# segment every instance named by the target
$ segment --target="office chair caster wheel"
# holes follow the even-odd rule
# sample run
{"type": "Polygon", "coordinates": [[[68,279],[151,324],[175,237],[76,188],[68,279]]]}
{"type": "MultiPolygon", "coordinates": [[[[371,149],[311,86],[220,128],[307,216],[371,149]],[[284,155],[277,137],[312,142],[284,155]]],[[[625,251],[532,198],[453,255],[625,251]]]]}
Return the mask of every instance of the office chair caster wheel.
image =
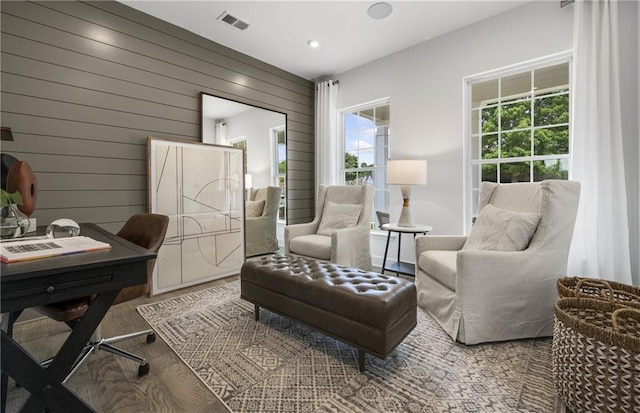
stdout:
{"type": "Polygon", "coordinates": [[[148,374],[150,370],[150,365],[147,363],[144,364],[139,366],[138,371],[138,375],[140,376],[144,376],[148,374]]]}
{"type": "Polygon", "coordinates": [[[156,335],[155,333],[151,333],[147,335],[146,340],[147,344],[150,344],[156,341],[156,335]]]}

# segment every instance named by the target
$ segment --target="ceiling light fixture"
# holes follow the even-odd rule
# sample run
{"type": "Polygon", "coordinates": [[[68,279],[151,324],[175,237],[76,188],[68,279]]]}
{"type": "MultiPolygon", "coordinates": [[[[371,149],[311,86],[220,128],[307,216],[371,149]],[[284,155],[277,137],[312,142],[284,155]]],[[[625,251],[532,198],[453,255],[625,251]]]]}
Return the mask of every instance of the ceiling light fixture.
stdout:
{"type": "Polygon", "coordinates": [[[368,8],[367,13],[371,18],[376,19],[382,19],[388,17],[392,12],[393,8],[390,3],[383,2],[375,3],[368,8]]]}
{"type": "Polygon", "coordinates": [[[318,48],[320,44],[317,40],[310,40],[306,43],[312,48],[318,48]]]}

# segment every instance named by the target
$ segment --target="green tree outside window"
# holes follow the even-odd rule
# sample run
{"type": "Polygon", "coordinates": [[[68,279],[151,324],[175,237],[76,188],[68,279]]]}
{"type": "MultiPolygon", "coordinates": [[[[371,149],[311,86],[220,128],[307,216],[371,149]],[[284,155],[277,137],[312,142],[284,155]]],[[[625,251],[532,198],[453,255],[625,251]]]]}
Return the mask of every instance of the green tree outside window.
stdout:
{"type": "MultiPolygon", "coordinates": [[[[531,111],[531,98],[523,99],[481,109],[482,139],[482,158],[486,160],[525,157],[532,155],[532,144],[531,140],[533,134],[533,155],[563,155],[569,153],[569,94],[562,94],[553,96],[534,99],[533,117],[531,111]],[[532,117],[535,127],[532,131],[532,117]]],[[[500,182],[528,181],[532,167],[534,179],[567,179],[568,175],[561,162],[526,162],[501,163],[500,182]]],[[[497,181],[497,164],[483,164],[482,169],[482,180],[497,181]]]]}

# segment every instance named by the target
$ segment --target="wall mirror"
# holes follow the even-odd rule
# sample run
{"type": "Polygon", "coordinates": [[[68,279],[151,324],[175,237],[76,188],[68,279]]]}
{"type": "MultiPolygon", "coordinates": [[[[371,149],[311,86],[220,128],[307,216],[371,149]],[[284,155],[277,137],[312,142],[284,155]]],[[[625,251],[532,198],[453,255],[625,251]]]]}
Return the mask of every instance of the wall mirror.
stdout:
{"type": "MultiPolygon", "coordinates": [[[[212,95],[202,92],[200,96],[201,100],[201,138],[203,143],[233,146],[245,150],[245,187],[250,188],[260,188],[270,186],[277,186],[282,189],[277,218],[277,229],[278,245],[283,246],[284,228],[287,219],[286,206],[286,182],[287,164],[286,157],[287,151],[286,144],[287,114],[263,108],[212,95]]],[[[252,234],[247,233],[245,237],[250,238],[252,234]]]]}

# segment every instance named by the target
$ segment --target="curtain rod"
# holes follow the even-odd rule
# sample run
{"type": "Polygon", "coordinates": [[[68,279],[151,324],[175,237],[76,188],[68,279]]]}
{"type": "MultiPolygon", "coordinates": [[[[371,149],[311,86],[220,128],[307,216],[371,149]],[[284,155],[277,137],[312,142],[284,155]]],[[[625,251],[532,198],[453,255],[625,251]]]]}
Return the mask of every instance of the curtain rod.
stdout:
{"type": "MultiPolygon", "coordinates": [[[[334,85],[338,85],[340,83],[339,80],[335,80],[330,82],[332,83],[330,84],[334,85]]],[[[319,82],[315,84],[317,85],[323,82],[323,81],[319,81],[319,82]]],[[[329,79],[325,80],[324,81],[329,81],[327,80],[329,79]]]]}
{"type": "MultiPolygon", "coordinates": [[[[339,80],[334,80],[336,81],[331,81],[331,85],[339,85],[339,80]]],[[[319,85],[321,82],[317,83],[316,84],[316,90],[318,90],[319,85]]],[[[329,84],[328,85],[329,87],[329,84]]]]}

